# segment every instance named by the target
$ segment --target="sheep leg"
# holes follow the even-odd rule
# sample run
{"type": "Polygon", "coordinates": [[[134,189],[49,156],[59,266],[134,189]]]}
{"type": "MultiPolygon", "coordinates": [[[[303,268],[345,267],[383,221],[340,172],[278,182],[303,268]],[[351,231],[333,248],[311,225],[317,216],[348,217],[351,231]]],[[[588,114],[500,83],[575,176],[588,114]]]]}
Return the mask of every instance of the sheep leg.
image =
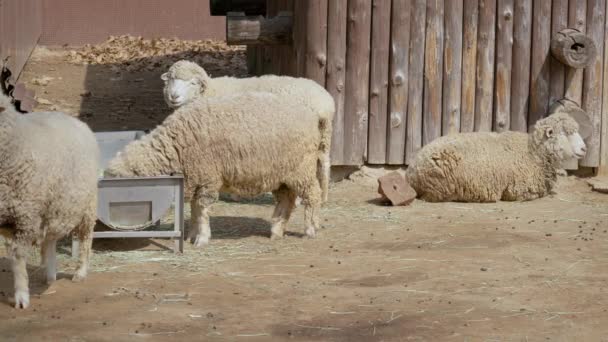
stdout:
{"type": "Polygon", "coordinates": [[[79,242],[79,265],[71,281],[78,282],[83,280],[87,277],[90,255],[91,255],[93,239],[93,234],[96,218],[95,214],[85,216],[80,224],[76,229],[77,238],[79,242]]]}
{"type": "Polygon", "coordinates": [[[56,279],[57,268],[56,255],[56,240],[52,239],[46,239],[41,246],[41,256],[42,264],[46,270],[46,280],[47,284],[53,283],[56,279]]]}
{"type": "Polygon", "coordinates": [[[26,266],[27,254],[26,256],[27,248],[22,245],[14,242],[7,245],[8,254],[11,259],[11,263],[14,280],[14,305],[17,309],[21,308],[26,309],[29,305],[29,280],[26,266]]]}
{"type": "Polygon", "coordinates": [[[307,191],[306,190],[303,200],[305,207],[305,223],[306,229],[305,234],[310,238],[314,238],[316,235],[316,231],[319,227],[319,219],[318,214],[320,210],[320,206],[322,201],[321,189],[319,185],[313,186],[307,191]]]}
{"type": "Polygon", "coordinates": [[[296,193],[284,186],[280,186],[282,187],[272,192],[277,202],[272,218],[271,239],[274,240],[283,238],[285,226],[288,221],[295,206],[296,198],[296,193]]]}
{"type": "Polygon", "coordinates": [[[188,237],[194,245],[195,247],[199,248],[209,243],[211,234],[208,211],[210,206],[216,201],[219,196],[219,191],[209,191],[200,187],[194,194],[191,201],[191,228],[189,232],[188,237]]]}

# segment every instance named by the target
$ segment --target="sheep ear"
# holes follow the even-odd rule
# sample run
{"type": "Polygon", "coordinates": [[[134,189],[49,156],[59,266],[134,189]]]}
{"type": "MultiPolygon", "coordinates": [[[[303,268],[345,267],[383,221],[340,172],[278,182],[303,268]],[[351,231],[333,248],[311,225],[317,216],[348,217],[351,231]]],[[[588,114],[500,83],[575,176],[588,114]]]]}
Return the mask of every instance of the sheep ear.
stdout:
{"type": "Polygon", "coordinates": [[[552,127],[550,127],[545,130],[545,134],[547,138],[551,138],[553,136],[554,132],[552,127]]]}
{"type": "Polygon", "coordinates": [[[6,109],[5,107],[0,106],[0,113],[4,112],[6,109]]]}
{"type": "Polygon", "coordinates": [[[166,72],[162,74],[160,78],[162,79],[160,80],[167,81],[168,79],[168,73],[166,72]]]}

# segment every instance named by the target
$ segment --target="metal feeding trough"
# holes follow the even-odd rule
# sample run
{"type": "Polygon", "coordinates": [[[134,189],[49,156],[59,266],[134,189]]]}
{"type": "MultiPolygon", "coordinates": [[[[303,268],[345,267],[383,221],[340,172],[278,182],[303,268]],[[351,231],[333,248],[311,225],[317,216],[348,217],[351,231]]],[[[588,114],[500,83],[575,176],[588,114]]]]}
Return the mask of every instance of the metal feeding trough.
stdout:
{"type": "MultiPolygon", "coordinates": [[[[114,231],[94,231],[94,238],[120,238],[139,237],[170,238],[175,239],[175,252],[183,252],[184,226],[184,190],[183,179],[182,175],[168,176],[121,178],[104,178],[103,173],[109,161],[130,142],[143,136],[146,132],[140,131],[123,131],[119,132],[101,132],[95,133],[100,151],[100,171],[98,183],[98,203],[97,212],[98,220],[114,231]],[[172,204],[175,212],[173,230],[144,230],[150,227],[155,226],[159,227],[161,218],[170,208],[172,204]]],[[[77,241],[73,239],[73,254],[77,253],[77,241]]]]}

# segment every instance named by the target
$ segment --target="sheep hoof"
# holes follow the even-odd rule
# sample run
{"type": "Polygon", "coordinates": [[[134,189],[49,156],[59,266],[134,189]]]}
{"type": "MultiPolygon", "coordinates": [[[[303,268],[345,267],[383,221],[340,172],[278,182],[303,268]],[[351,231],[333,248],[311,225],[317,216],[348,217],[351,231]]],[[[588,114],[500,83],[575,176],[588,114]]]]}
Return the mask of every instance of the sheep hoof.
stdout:
{"type": "Polygon", "coordinates": [[[316,234],[315,229],[307,229],[306,232],[306,236],[311,239],[315,238],[316,236],[316,234]]]}
{"type": "Polygon", "coordinates": [[[26,309],[29,305],[30,301],[29,300],[29,292],[27,291],[19,291],[19,290],[15,292],[14,303],[14,307],[17,309],[26,309]]]}
{"type": "Polygon", "coordinates": [[[87,277],[86,272],[78,271],[73,275],[72,280],[74,282],[82,282],[87,277]]]}
{"type": "Polygon", "coordinates": [[[209,244],[209,238],[201,237],[200,235],[195,238],[193,243],[194,247],[199,248],[200,248],[208,244],[209,244]]]}
{"type": "Polygon", "coordinates": [[[273,241],[279,240],[283,239],[283,235],[279,235],[279,234],[272,233],[270,239],[273,241]]]}

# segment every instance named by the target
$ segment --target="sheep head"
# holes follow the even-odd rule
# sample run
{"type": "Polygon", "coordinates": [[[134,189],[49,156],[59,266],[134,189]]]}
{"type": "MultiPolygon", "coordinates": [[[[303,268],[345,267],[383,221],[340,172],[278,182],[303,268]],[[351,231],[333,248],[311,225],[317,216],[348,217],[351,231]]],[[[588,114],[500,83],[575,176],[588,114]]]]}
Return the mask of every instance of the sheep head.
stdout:
{"type": "Polygon", "coordinates": [[[553,162],[560,162],[570,159],[580,159],[584,157],[586,153],[586,146],[579,132],[579,125],[571,116],[563,112],[558,112],[538,121],[537,121],[531,134],[531,142],[534,148],[539,151],[542,155],[548,156],[553,162]]]}
{"type": "Polygon", "coordinates": [[[176,62],[170,67],[168,71],[162,74],[161,78],[164,82],[163,92],[165,101],[170,108],[178,108],[190,102],[201,94],[207,89],[209,77],[203,68],[196,63],[185,60],[181,60],[176,62]]]}

